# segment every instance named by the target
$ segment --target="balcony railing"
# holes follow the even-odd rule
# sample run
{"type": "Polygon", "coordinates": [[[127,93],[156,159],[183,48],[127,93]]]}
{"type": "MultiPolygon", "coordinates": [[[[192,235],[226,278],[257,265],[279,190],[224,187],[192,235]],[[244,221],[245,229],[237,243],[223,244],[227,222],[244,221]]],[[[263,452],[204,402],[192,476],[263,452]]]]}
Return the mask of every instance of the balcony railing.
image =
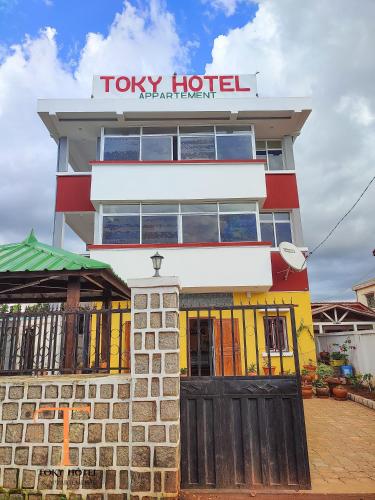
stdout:
{"type": "Polygon", "coordinates": [[[29,312],[0,314],[0,375],[43,375],[85,373],[130,373],[130,309],[89,310],[72,312],[62,311],[50,311],[43,313],[35,313],[29,312]]]}

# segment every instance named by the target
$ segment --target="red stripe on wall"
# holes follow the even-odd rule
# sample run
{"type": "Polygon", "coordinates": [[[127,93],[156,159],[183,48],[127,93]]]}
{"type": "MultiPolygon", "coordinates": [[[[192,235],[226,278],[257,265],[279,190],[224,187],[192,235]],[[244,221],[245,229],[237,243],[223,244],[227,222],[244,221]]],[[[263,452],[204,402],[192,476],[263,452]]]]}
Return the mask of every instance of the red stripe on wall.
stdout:
{"type": "Polygon", "coordinates": [[[91,175],[75,176],[77,175],[67,176],[58,176],[57,179],[56,206],[56,212],[87,212],[96,211],[90,200],[91,184],[91,175]]]}
{"type": "Polygon", "coordinates": [[[287,174],[266,174],[266,183],[267,197],[262,208],[271,210],[278,209],[288,209],[299,208],[298,190],[295,173],[287,174]]]}
{"type": "Polygon", "coordinates": [[[307,270],[299,272],[295,272],[291,271],[288,274],[287,279],[285,279],[288,267],[287,265],[278,252],[271,252],[271,259],[273,283],[273,286],[271,287],[271,291],[305,291],[309,290],[309,286],[308,279],[307,270]]]}

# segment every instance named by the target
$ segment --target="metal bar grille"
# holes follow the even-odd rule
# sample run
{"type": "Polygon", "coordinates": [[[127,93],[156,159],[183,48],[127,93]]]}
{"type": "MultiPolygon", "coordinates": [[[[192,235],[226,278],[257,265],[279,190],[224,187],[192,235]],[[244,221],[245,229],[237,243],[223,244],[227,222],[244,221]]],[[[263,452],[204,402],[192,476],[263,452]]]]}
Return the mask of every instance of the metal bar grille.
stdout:
{"type": "Polygon", "coordinates": [[[130,360],[129,343],[130,328],[125,327],[130,320],[130,309],[119,309],[110,309],[74,311],[50,311],[39,313],[23,312],[0,313],[0,375],[33,375],[75,373],[126,373],[130,371],[129,358],[130,360]],[[68,332],[72,341],[69,348],[67,341],[68,332]]]}

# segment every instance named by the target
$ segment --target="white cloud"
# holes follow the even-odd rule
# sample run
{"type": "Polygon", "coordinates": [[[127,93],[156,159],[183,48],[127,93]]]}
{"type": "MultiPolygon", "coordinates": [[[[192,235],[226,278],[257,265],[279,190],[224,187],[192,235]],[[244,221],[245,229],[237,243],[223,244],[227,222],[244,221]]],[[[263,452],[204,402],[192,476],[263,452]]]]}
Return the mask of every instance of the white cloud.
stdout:
{"type": "MultiPolygon", "coordinates": [[[[258,88],[260,95],[313,95],[313,112],[295,146],[305,237],[310,248],[315,246],[352,204],[375,172],[375,95],[372,88],[375,75],[375,61],[372,54],[375,40],[372,20],[375,15],[375,1],[363,0],[359,9],[356,0],[318,0],[302,2],[298,0],[261,0],[256,16],[251,22],[216,38],[212,52],[212,62],[206,66],[206,73],[261,71],[258,77],[258,88]]],[[[310,261],[310,280],[314,298],[330,298],[351,297],[351,284],[368,275],[375,275],[375,260],[370,251],[375,247],[374,185],[362,201],[327,243],[310,261]]]]}
{"type": "Polygon", "coordinates": [[[224,11],[224,12],[226,16],[230,16],[234,14],[236,10],[237,6],[239,0],[203,0],[203,3],[207,4],[208,3],[215,9],[224,11]]]}
{"type": "MultiPolygon", "coordinates": [[[[156,0],[152,0],[148,8],[139,10],[126,1],[123,11],[116,16],[107,36],[89,32],[84,48],[75,64],[75,74],[71,72],[70,66],[62,63],[59,58],[55,29],[48,27],[42,30],[37,38],[26,37],[22,43],[6,48],[1,52],[0,69],[0,130],[1,144],[0,167],[1,174],[0,193],[0,243],[20,240],[33,226],[42,240],[51,241],[55,184],[56,147],[36,113],[36,102],[38,98],[70,97],[89,97],[91,90],[91,79],[93,74],[98,72],[171,73],[184,70],[188,61],[186,49],[181,44],[175,28],[174,19],[156,0]]],[[[76,241],[70,238],[70,248],[78,248],[76,241]]]]}

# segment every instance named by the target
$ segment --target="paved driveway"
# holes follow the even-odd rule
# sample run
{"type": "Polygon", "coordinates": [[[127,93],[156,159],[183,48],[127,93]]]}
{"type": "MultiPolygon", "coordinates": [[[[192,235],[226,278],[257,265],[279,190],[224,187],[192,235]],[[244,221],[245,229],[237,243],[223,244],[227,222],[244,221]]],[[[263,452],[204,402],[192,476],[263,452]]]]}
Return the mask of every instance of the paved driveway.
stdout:
{"type": "Polygon", "coordinates": [[[329,400],[313,398],[315,399],[304,401],[312,485],[313,492],[358,493],[375,493],[375,411],[352,401],[340,402],[330,398],[329,400]]]}

